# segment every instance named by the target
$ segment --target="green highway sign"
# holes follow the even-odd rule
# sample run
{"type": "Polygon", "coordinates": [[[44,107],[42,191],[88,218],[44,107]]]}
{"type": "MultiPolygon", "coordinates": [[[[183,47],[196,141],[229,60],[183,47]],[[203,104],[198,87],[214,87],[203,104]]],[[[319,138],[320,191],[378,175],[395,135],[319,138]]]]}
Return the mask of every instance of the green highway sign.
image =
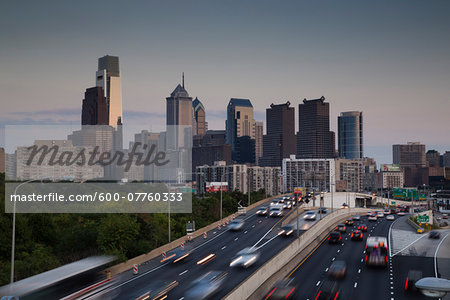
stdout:
{"type": "Polygon", "coordinates": [[[395,201],[391,201],[391,205],[395,205],[397,203],[395,201]]]}
{"type": "Polygon", "coordinates": [[[423,216],[419,215],[418,218],[418,222],[421,223],[429,223],[429,216],[425,215],[423,216]]]}

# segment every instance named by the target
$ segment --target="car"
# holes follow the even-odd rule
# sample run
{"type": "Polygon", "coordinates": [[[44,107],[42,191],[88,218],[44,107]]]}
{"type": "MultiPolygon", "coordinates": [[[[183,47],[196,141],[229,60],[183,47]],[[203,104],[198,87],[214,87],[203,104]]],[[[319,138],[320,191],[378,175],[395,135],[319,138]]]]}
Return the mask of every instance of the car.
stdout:
{"type": "Polygon", "coordinates": [[[283,201],[282,203],[281,200],[277,199],[271,201],[270,206],[280,205],[285,202],[283,201]]]}
{"type": "Polygon", "coordinates": [[[342,233],[345,233],[346,232],[346,228],[345,224],[338,224],[336,228],[336,230],[342,233]]]}
{"type": "Polygon", "coordinates": [[[347,266],[345,261],[339,260],[335,260],[331,265],[328,270],[328,277],[332,278],[333,279],[340,279],[344,277],[345,277],[347,266]]]}
{"type": "Polygon", "coordinates": [[[217,271],[210,271],[197,279],[193,281],[184,298],[185,300],[194,299],[206,299],[210,298],[218,292],[224,283],[227,276],[227,272],[217,271]]]}
{"type": "Polygon", "coordinates": [[[328,240],[330,244],[333,243],[338,243],[340,242],[342,237],[341,238],[341,233],[338,231],[332,231],[329,236],[328,239],[328,240]]]}
{"type": "Polygon", "coordinates": [[[231,221],[228,226],[229,230],[234,231],[238,231],[242,229],[245,223],[246,222],[242,219],[235,219],[231,221]]]}
{"type": "Polygon", "coordinates": [[[348,208],[348,204],[344,203],[343,203],[341,207],[342,208],[348,208]]]}
{"type": "Polygon", "coordinates": [[[360,220],[360,216],[359,215],[355,215],[351,218],[353,218],[353,220],[358,221],[360,220]]]}
{"type": "Polygon", "coordinates": [[[282,212],[282,206],[277,206],[275,207],[271,207],[269,212],[269,216],[272,217],[281,217],[283,213],[282,212]]]}
{"type": "Polygon", "coordinates": [[[365,224],[360,224],[357,228],[357,229],[362,231],[363,232],[367,232],[367,225],[365,224]]]}
{"type": "Polygon", "coordinates": [[[395,220],[395,216],[393,215],[387,215],[386,218],[386,220],[392,220],[390,221],[395,220]]]}
{"type": "Polygon", "coordinates": [[[377,221],[377,215],[375,214],[373,214],[368,217],[368,221],[377,221]]]}
{"type": "Polygon", "coordinates": [[[391,211],[389,210],[384,210],[383,214],[384,212],[384,215],[390,215],[391,213],[391,211]]]}
{"type": "MultiPolygon", "coordinates": [[[[170,291],[171,291],[176,287],[177,287],[179,283],[175,280],[171,281],[166,281],[159,279],[155,279],[157,280],[152,280],[146,288],[147,289],[145,293],[137,299],[147,299],[151,300],[158,299],[164,299],[168,297],[170,291]]],[[[0,299],[3,300],[18,300],[20,299],[15,297],[13,298],[7,298],[1,297],[0,299]]]]}
{"type": "Polygon", "coordinates": [[[409,270],[405,281],[405,292],[416,292],[417,290],[415,284],[415,283],[423,277],[422,275],[422,271],[418,270],[409,270]]]}
{"type": "Polygon", "coordinates": [[[397,215],[400,216],[404,216],[405,214],[405,212],[401,211],[397,212],[397,215]]]}
{"type": "Polygon", "coordinates": [[[283,236],[286,237],[291,236],[294,231],[294,229],[293,225],[285,225],[284,227],[283,225],[278,233],[279,236],[283,236]]]}
{"type": "Polygon", "coordinates": [[[297,297],[298,286],[295,283],[295,279],[293,278],[288,278],[277,281],[275,284],[268,294],[264,299],[268,300],[283,299],[296,299],[297,297]]]}
{"type": "Polygon", "coordinates": [[[367,211],[365,215],[368,216],[370,216],[375,213],[369,211],[368,213],[367,211]]]}
{"type": "Polygon", "coordinates": [[[429,238],[435,239],[439,239],[440,237],[440,232],[438,231],[432,230],[434,231],[430,231],[429,236],[429,238]]]}
{"type": "Polygon", "coordinates": [[[349,226],[353,226],[354,225],[354,221],[350,219],[348,219],[345,221],[345,225],[349,226]]]}
{"type": "Polygon", "coordinates": [[[319,287],[319,288],[314,299],[317,300],[332,300],[337,299],[340,293],[340,291],[339,282],[335,280],[330,280],[328,279],[323,281],[319,287]]]}
{"type": "Polygon", "coordinates": [[[292,207],[292,202],[290,200],[286,200],[284,203],[284,204],[283,208],[286,209],[291,209],[292,207]]]}
{"type": "Polygon", "coordinates": [[[351,234],[351,239],[354,240],[363,240],[363,235],[362,231],[358,230],[354,230],[351,234]]]}
{"type": "Polygon", "coordinates": [[[162,259],[161,262],[167,262],[176,263],[181,262],[179,263],[186,261],[189,257],[191,253],[191,250],[186,249],[189,247],[185,246],[182,248],[177,248],[171,251],[166,254],[165,258],[162,259]]]}
{"type": "Polygon", "coordinates": [[[377,217],[379,218],[383,218],[384,217],[384,213],[382,212],[377,212],[377,217]]]}
{"type": "Polygon", "coordinates": [[[268,210],[269,211],[267,207],[260,207],[256,212],[256,214],[260,216],[264,216],[268,214],[268,210]]]}
{"type": "Polygon", "coordinates": [[[325,207],[321,207],[318,209],[318,213],[326,214],[327,213],[327,209],[325,207]]]}
{"type": "Polygon", "coordinates": [[[229,266],[232,267],[240,267],[247,268],[254,264],[258,259],[259,257],[259,253],[255,248],[251,247],[247,247],[238,252],[235,257],[231,261],[229,266]]]}
{"type": "Polygon", "coordinates": [[[316,220],[316,215],[314,211],[307,211],[305,215],[303,216],[304,220],[308,221],[312,221],[316,220]]]}

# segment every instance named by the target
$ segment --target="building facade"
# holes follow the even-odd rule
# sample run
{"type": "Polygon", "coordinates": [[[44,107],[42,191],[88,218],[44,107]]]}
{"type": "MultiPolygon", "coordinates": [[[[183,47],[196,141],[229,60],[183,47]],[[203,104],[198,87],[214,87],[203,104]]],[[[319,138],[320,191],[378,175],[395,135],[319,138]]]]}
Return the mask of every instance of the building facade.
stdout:
{"type": "Polygon", "coordinates": [[[399,164],[402,168],[407,167],[426,167],[426,162],[425,145],[421,144],[418,142],[409,142],[406,144],[399,144],[393,145],[393,164],[399,164]]]}
{"type": "Polygon", "coordinates": [[[426,157],[427,165],[430,167],[440,167],[441,165],[440,161],[441,156],[439,152],[435,150],[430,150],[426,152],[426,157]]]}
{"type": "Polygon", "coordinates": [[[283,104],[271,104],[270,108],[266,109],[266,134],[263,138],[263,157],[261,160],[261,165],[266,166],[281,166],[282,160],[283,158],[287,158],[296,153],[295,119],[295,111],[294,107],[290,107],[290,103],[289,101],[283,104]]]}
{"type": "Polygon", "coordinates": [[[299,130],[297,134],[297,158],[335,158],[335,139],[334,132],[330,131],[329,120],[329,103],[325,102],[325,97],[320,97],[322,98],[309,100],[305,99],[304,98],[303,103],[299,104],[299,130]]]}
{"type": "Polygon", "coordinates": [[[341,182],[341,188],[345,182],[345,186],[343,190],[336,188],[336,191],[344,191],[359,192],[363,190],[363,163],[361,159],[344,159],[336,159],[336,180],[341,182]]]}
{"type": "Polygon", "coordinates": [[[363,119],[362,112],[354,111],[349,112],[342,112],[338,118],[338,152],[340,158],[351,159],[363,159],[363,119]]]}
{"type": "Polygon", "coordinates": [[[4,148],[0,148],[0,173],[5,173],[6,169],[6,163],[5,165],[6,159],[6,155],[5,150],[4,148]]]}
{"type": "Polygon", "coordinates": [[[121,125],[123,123],[122,108],[122,102],[121,79],[119,65],[119,57],[107,55],[98,59],[98,70],[96,73],[96,86],[101,87],[104,93],[104,97],[106,98],[106,103],[108,114],[108,125],[113,126],[121,125]]]}
{"type": "Polygon", "coordinates": [[[263,126],[264,126],[262,121],[256,121],[255,124],[255,161],[256,165],[259,165],[260,164],[260,160],[263,155],[263,133],[264,131],[263,126]]]}
{"type": "Polygon", "coordinates": [[[82,104],[82,116],[81,125],[109,125],[109,118],[106,98],[104,96],[104,92],[102,87],[94,87],[86,89],[84,100],[82,104]]]}
{"type": "Polygon", "coordinates": [[[203,136],[206,132],[207,130],[206,113],[205,109],[201,101],[196,97],[192,102],[193,114],[193,135],[196,136],[203,136]]]}

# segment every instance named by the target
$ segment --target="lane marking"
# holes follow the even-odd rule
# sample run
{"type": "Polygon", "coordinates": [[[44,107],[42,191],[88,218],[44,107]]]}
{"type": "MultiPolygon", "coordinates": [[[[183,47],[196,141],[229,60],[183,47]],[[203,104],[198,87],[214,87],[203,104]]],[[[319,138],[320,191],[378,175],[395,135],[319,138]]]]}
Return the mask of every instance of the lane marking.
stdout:
{"type": "Polygon", "coordinates": [[[393,257],[402,252],[408,248],[421,239],[429,235],[427,234],[429,233],[425,234],[418,238],[402,249],[395,253],[390,256],[393,257]]]}
{"type": "Polygon", "coordinates": [[[319,286],[320,282],[319,280],[316,285],[317,286],[319,286]]]}
{"type": "Polygon", "coordinates": [[[295,273],[298,268],[316,251],[327,239],[328,235],[326,235],[320,243],[304,258],[291,272],[287,277],[288,278],[294,273],[295,273]]]}
{"type": "Polygon", "coordinates": [[[258,250],[267,244],[271,241],[278,237],[278,235],[277,235],[273,237],[260,246],[254,249],[257,250],[258,250]]]}
{"type": "Polygon", "coordinates": [[[357,286],[357,282],[355,282],[354,287],[355,289],[357,286]]]}
{"type": "Polygon", "coordinates": [[[243,233],[246,234],[248,232],[246,231],[243,233]]]}
{"type": "Polygon", "coordinates": [[[238,240],[238,237],[237,237],[233,240],[236,241],[238,240]]]}
{"type": "Polygon", "coordinates": [[[327,268],[326,267],[325,272],[328,272],[329,268],[327,268]]]}
{"type": "Polygon", "coordinates": [[[435,277],[438,278],[437,265],[437,254],[442,243],[447,237],[449,234],[448,232],[445,237],[441,240],[437,247],[434,257],[434,261],[435,273],[435,277]]]}
{"type": "Polygon", "coordinates": [[[223,250],[227,247],[225,246],[224,246],[220,249],[223,250]]]}
{"type": "Polygon", "coordinates": [[[358,273],[361,273],[361,269],[358,269],[358,273]]]}
{"type": "Polygon", "coordinates": [[[180,276],[188,272],[188,270],[186,270],[182,272],[178,275],[180,276]]]}

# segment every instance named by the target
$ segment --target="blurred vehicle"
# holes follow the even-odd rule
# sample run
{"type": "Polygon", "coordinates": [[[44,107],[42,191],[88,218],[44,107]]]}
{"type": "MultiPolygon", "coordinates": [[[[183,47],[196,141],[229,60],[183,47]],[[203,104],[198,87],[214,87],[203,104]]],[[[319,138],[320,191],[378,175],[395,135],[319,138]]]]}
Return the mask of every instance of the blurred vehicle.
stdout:
{"type": "Polygon", "coordinates": [[[290,278],[288,279],[286,278],[284,279],[276,282],[275,284],[269,293],[264,299],[268,300],[269,299],[274,299],[272,300],[281,299],[296,299],[297,297],[297,293],[298,289],[296,285],[295,284],[294,278],[290,278]]]}
{"type": "Polygon", "coordinates": [[[396,213],[398,214],[396,215],[400,216],[404,216],[405,214],[405,212],[401,211],[396,213]]]}
{"type": "Polygon", "coordinates": [[[275,199],[271,201],[270,206],[279,205],[280,205],[285,201],[281,202],[281,200],[277,199],[275,199]]]}
{"type": "Polygon", "coordinates": [[[185,300],[192,299],[206,299],[210,298],[218,292],[223,284],[227,276],[227,273],[220,271],[210,271],[194,281],[184,297],[185,300]]]}
{"type": "Polygon", "coordinates": [[[360,224],[357,228],[357,229],[363,231],[361,232],[366,232],[367,230],[367,225],[365,224],[360,224]]]}
{"type": "Polygon", "coordinates": [[[211,253],[209,254],[205,257],[201,259],[198,262],[197,260],[197,265],[204,265],[202,266],[206,265],[214,259],[216,258],[216,255],[213,253],[211,253]]]}
{"type": "Polygon", "coordinates": [[[329,243],[339,243],[341,240],[341,233],[338,231],[335,231],[331,232],[328,238],[329,243]]]}
{"type": "Polygon", "coordinates": [[[354,230],[351,234],[351,239],[354,240],[363,240],[363,235],[362,231],[358,230],[354,230]]]}
{"type": "Polygon", "coordinates": [[[343,203],[341,207],[342,208],[348,208],[348,204],[344,203],[343,203]]]}
{"type": "Polygon", "coordinates": [[[440,232],[434,230],[429,233],[429,238],[435,239],[439,239],[440,237],[440,232]]]}
{"type": "Polygon", "coordinates": [[[353,226],[354,225],[354,221],[350,219],[348,219],[345,221],[345,225],[349,226],[353,226]]]}
{"type": "Polygon", "coordinates": [[[321,207],[318,209],[318,213],[326,214],[327,213],[327,209],[325,207],[321,207]]]}
{"type": "Polygon", "coordinates": [[[386,237],[375,236],[371,237],[368,237],[366,243],[366,253],[365,262],[367,266],[378,266],[387,267],[388,263],[388,250],[387,241],[386,237]]]}
{"type": "Polygon", "coordinates": [[[318,291],[316,295],[315,300],[333,300],[338,299],[340,291],[339,283],[337,281],[327,279],[329,280],[324,280],[319,287],[318,291]]]}
{"type": "Polygon", "coordinates": [[[391,215],[387,215],[386,217],[386,220],[392,220],[390,221],[395,220],[395,216],[390,214],[391,215]]]}
{"type": "Polygon", "coordinates": [[[369,211],[368,213],[367,211],[365,215],[367,216],[370,216],[374,214],[375,213],[369,211]]]}
{"type": "Polygon", "coordinates": [[[178,282],[176,281],[166,281],[156,280],[158,281],[153,281],[151,282],[149,288],[148,286],[148,291],[136,299],[137,300],[155,300],[164,299],[168,297],[168,293],[177,286],[178,286],[178,282]]]}
{"type": "Polygon", "coordinates": [[[316,215],[314,211],[307,211],[305,215],[303,217],[304,220],[308,221],[312,221],[316,220],[316,215]]]}
{"type": "Polygon", "coordinates": [[[289,200],[285,200],[284,205],[283,209],[284,208],[287,209],[291,209],[292,207],[292,202],[289,200]]]}
{"type": "Polygon", "coordinates": [[[281,205],[275,205],[277,206],[273,206],[270,208],[269,215],[271,217],[281,217],[282,215],[282,209],[283,209],[281,205]]]}
{"type": "Polygon", "coordinates": [[[359,221],[360,220],[360,216],[359,215],[355,215],[351,218],[355,221],[359,221]]]}
{"type": "Polygon", "coordinates": [[[384,217],[384,213],[382,212],[377,212],[377,217],[379,218],[383,218],[384,217]]]}
{"type": "Polygon", "coordinates": [[[333,262],[329,268],[328,272],[328,276],[331,278],[336,279],[340,279],[344,277],[345,277],[347,266],[345,261],[339,260],[337,260],[333,262]]]}
{"type": "Polygon", "coordinates": [[[238,231],[242,229],[245,223],[246,222],[242,219],[235,219],[231,221],[228,226],[229,230],[234,231],[238,231]]]}
{"type": "Polygon", "coordinates": [[[279,232],[278,231],[278,235],[287,237],[291,235],[294,231],[294,226],[289,224],[288,225],[282,226],[279,232]]]}
{"type": "Polygon", "coordinates": [[[377,221],[377,215],[375,214],[373,214],[368,217],[368,221],[377,221]]]}
{"type": "Polygon", "coordinates": [[[187,259],[191,253],[191,251],[187,249],[187,246],[186,246],[182,248],[179,247],[167,253],[165,258],[161,260],[162,264],[164,262],[169,262],[173,263],[182,262],[186,260],[188,260],[187,259]]]}
{"type": "Polygon", "coordinates": [[[392,212],[388,209],[384,210],[383,214],[384,212],[384,215],[390,215],[391,213],[392,212]]]}
{"type": "Polygon", "coordinates": [[[256,212],[257,215],[264,216],[268,214],[269,209],[266,207],[260,207],[256,212]]]}
{"type": "Polygon", "coordinates": [[[416,286],[415,288],[415,283],[422,278],[422,271],[416,270],[409,270],[405,281],[405,292],[413,292],[417,291],[416,286]]]}
{"type": "Polygon", "coordinates": [[[240,267],[247,268],[254,264],[258,259],[259,257],[259,252],[252,247],[247,247],[237,253],[236,255],[230,263],[229,267],[240,267]]]}
{"type": "Polygon", "coordinates": [[[346,232],[346,228],[345,224],[338,224],[336,228],[336,230],[342,233],[345,233],[346,232]]]}

